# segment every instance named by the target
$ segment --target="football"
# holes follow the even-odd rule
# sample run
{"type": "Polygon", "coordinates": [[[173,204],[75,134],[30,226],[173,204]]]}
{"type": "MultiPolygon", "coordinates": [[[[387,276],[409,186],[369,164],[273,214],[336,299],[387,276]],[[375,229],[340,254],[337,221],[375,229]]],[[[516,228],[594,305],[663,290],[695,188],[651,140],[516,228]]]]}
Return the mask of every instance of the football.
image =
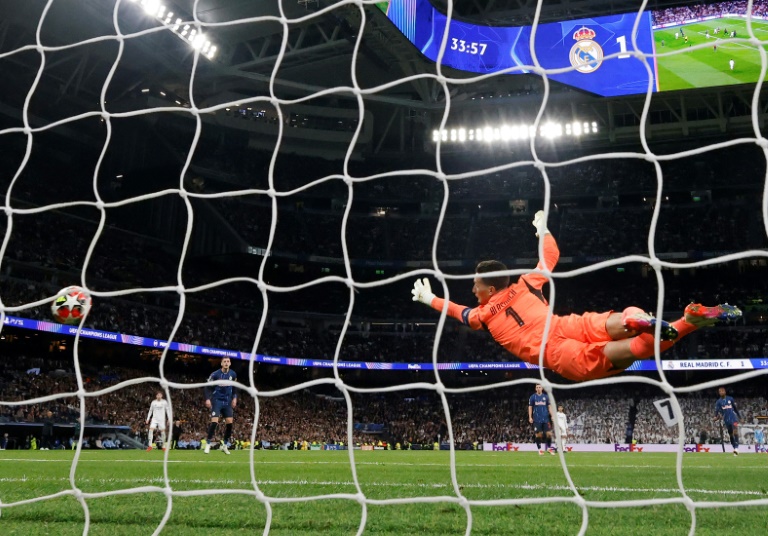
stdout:
{"type": "Polygon", "coordinates": [[[80,287],[76,286],[70,286],[60,291],[51,306],[52,315],[55,321],[64,324],[79,324],[82,318],[90,310],[92,302],[90,294],[80,287]]]}

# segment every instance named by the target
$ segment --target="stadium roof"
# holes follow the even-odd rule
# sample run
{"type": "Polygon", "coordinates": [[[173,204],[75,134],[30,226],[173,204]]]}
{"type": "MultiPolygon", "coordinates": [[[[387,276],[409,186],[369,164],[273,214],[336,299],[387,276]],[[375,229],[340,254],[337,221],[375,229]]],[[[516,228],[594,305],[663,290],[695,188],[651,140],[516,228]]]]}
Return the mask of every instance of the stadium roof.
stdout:
{"type": "MultiPolygon", "coordinates": [[[[393,82],[392,86],[365,97],[366,107],[378,119],[377,137],[392,136],[391,120],[396,114],[419,124],[420,131],[429,134],[444,110],[444,89],[436,80],[423,78],[396,84],[411,75],[436,72],[435,65],[423,57],[374,4],[359,5],[327,0],[282,0],[282,11],[287,20],[287,33],[275,18],[281,15],[278,1],[166,0],[167,9],[186,22],[192,20],[193,9],[202,23],[216,24],[202,29],[218,49],[213,61],[200,56],[193,84],[189,81],[194,56],[192,47],[143,11],[140,0],[113,1],[69,0],[15,2],[8,0],[0,3],[0,54],[35,44],[39,21],[46,12],[38,31],[43,44],[57,47],[116,34],[114,20],[123,34],[140,34],[124,41],[123,53],[107,88],[106,97],[109,112],[137,108],[127,102],[145,87],[168,94],[169,100],[209,107],[237,96],[273,95],[286,100],[301,99],[329,88],[352,85],[352,60],[363,15],[366,22],[354,69],[358,84],[365,89],[393,82]],[[217,25],[247,18],[262,18],[234,25],[217,25]],[[279,66],[277,62],[284,36],[288,39],[279,66]]],[[[49,121],[89,111],[100,111],[100,93],[119,53],[118,42],[113,38],[46,52],[44,71],[29,107],[32,124],[37,116],[49,121]]],[[[540,79],[532,75],[494,77],[448,87],[458,123],[480,110],[487,115],[488,104],[473,100],[483,96],[512,97],[505,102],[516,113],[534,113],[541,105],[540,79]]],[[[608,135],[602,143],[620,140],[622,126],[630,125],[634,141],[645,96],[617,100],[596,97],[552,84],[551,111],[598,121],[608,135]],[[626,116],[626,121],[613,121],[617,116],[626,116]],[[583,115],[576,108],[587,109],[583,115]]],[[[753,87],[687,91],[669,95],[654,95],[652,107],[674,124],[669,136],[694,136],[697,131],[686,124],[687,108],[710,109],[717,122],[713,131],[723,133],[729,108],[750,106],[753,87]]],[[[26,97],[40,67],[40,55],[32,49],[0,58],[0,67],[5,75],[0,81],[0,127],[17,126],[26,97]]],[[[521,24],[529,22],[537,4],[534,0],[457,0],[454,4],[455,17],[492,24],[521,24]]],[[[636,2],[584,1],[545,2],[541,8],[541,22],[637,10],[636,2]]],[[[333,108],[357,108],[349,92],[311,99],[308,104],[333,108]]],[[[445,68],[449,77],[469,78],[475,75],[445,68]]],[[[648,9],[682,4],[660,1],[650,3],[648,9]]],[[[401,139],[378,146],[403,147],[402,134],[401,139]]],[[[447,0],[433,0],[438,7],[447,0]]],[[[741,123],[750,129],[749,118],[741,123]]]]}

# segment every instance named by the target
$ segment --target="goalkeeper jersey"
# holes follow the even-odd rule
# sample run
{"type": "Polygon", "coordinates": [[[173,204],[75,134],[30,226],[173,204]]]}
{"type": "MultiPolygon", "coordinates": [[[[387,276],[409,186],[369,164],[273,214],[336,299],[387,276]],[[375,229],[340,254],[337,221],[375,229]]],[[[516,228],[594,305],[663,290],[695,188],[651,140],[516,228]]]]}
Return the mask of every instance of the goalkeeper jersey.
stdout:
{"type": "MultiPolygon", "coordinates": [[[[448,315],[477,330],[484,329],[490,332],[494,339],[507,350],[522,360],[534,364],[538,364],[544,329],[549,309],[548,304],[541,289],[548,280],[544,275],[537,273],[529,273],[520,277],[517,282],[492,296],[486,304],[471,308],[449,302],[448,315]]],[[[544,239],[543,247],[544,261],[549,270],[553,269],[559,258],[559,250],[553,235],[546,233],[544,239]]],[[[435,297],[430,305],[438,311],[442,309],[445,299],[435,297]]],[[[544,263],[538,262],[537,269],[544,269],[544,263]]],[[[553,328],[559,317],[553,316],[553,328]]]]}

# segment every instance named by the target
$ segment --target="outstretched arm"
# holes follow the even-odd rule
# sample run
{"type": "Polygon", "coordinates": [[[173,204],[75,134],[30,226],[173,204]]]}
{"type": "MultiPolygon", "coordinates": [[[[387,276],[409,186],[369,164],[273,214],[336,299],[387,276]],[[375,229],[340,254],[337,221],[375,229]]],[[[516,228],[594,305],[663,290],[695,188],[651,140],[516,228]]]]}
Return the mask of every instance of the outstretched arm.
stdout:
{"type": "MultiPolygon", "coordinates": [[[[543,258],[537,265],[537,269],[542,270],[547,269],[552,272],[559,259],[559,249],[555,240],[547,228],[544,218],[544,211],[538,211],[535,215],[534,219],[532,223],[536,230],[536,236],[544,235],[543,242],[543,258]]],[[[534,288],[540,288],[549,281],[543,274],[535,273],[530,273],[521,277],[526,283],[534,288]]]]}
{"type": "MultiPolygon", "coordinates": [[[[428,279],[426,277],[422,280],[417,279],[412,290],[413,300],[426,304],[438,311],[442,311],[446,300],[435,296],[431,290],[431,286],[428,279]]],[[[453,318],[474,329],[478,330],[484,327],[477,317],[476,310],[450,301],[448,301],[447,314],[453,318]]]]}

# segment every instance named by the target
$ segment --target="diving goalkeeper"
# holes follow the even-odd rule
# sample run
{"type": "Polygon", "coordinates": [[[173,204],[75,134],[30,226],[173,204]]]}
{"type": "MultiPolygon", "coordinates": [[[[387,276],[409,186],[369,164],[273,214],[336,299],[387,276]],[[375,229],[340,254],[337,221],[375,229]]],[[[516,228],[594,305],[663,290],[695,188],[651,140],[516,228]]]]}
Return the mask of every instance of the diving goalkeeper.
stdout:
{"type": "MultiPolygon", "coordinates": [[[[620,373],[637,360],[648,359],[654,355],[654,330],[658,321],[661,325],[660,351],[666,351],[678,340],[699,328],[713,325],[718,322],[738,319],[742,313],[737,307],[726,304],[709,307],[698,304],[688,304],[683,317],[671,323],[656,318],[636,307],[629,307],[620,313],[610,311],[602,313],[587,312],[581,315],[553,316],[543,359],[544,366],[568,379],[578,381],[602,378],[620,373]]],[[[538,365],[545,323],[550,309],[541,289],[548,280],[543,274],[533,272],[523,275],[511,286],[509,276],[501,275],[483,276],[487,273],[504,271],[508,268],[498,260],[481,261],[477,266],[472,291],[478,302],[478,307],[471,308],[448,301],[447,314],[474,329],[488,331],[499,344],[523,361],[538,365]]],[[[543,233],[543,261],[536,268],[553,270],[559,258],[557,243],[547,228],[543,211],[538,211],[533,221],[537,237],[543,233]]],[[[428,305],[439,312],[446,301],[433,295],[428,278],[415,282],[412,292],[414,300],[428,305]]]]}

